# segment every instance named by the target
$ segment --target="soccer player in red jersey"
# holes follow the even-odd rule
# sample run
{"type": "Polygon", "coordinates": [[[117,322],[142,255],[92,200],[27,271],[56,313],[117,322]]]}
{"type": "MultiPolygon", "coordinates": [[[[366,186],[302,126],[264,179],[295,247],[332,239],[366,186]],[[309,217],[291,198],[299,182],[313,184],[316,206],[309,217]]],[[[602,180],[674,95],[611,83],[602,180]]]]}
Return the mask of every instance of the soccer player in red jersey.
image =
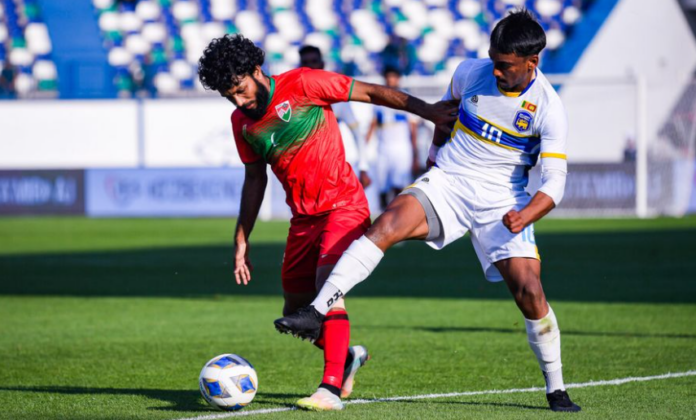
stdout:
{"type": "MultiPolygon", "coordinates": [[[[245,178],[235,236],[235,275],[237,283],[246,285],[251,279],[252,266],[249,257],[249,238],[262,202],[267,181],[266,168],[267,163],[284,187],[292,216],[281,274],[285,301],[283,315],[291,314],[311,302],[345,249],[356,239],[363,235],[371,224],[367,200],[363,190],[351,167],[346,161],[339,128],[331,107],[332,103],[354,100],[409,111],[433,122],[442,128],[455,120],[458,103],[450,101],[431,105],[401,92],[380,86],[356,81],[349,77],[325,71],[302,68],[271,77],[263,74],[264,52],[241,35],[227,35],[210,42],[199,62],[199,78],[205,88],[217,91],[237,107],[231,118],[234,137],[242,161],[245,165],[245,178]]],[[[340,398],[351,394],[354,374],[367,358],[367,350],[361,346],[349,347],[350,328],[344,303],[341,299],[327,315],[319,339],[314,343],[324,351],[324,375],[316,393],[297,402],[300,407],[315,410],[339,410],[344,408],[340,398]]]]}

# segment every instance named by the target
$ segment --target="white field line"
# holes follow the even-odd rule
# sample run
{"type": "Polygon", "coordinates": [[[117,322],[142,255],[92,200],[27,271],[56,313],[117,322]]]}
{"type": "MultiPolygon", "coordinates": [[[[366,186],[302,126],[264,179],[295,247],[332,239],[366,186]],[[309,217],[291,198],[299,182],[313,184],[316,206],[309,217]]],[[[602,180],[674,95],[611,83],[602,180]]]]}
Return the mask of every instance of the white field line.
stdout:
{"type": "MultiPolygon", "coordinates": [[[[419,395],[369,399],[359,399],[347,401],[346,404],[370,404],[372,403],[430,399],[469,396],[503,394],[535,392],[544,391],[546,388],[535,387],[530,388],[522,388],[499,390],[491,390],[419,395]]],[[[592,381],[581,383],[567,384],[565,388],[580,388],[602,386],[613,386],[620,385],[632,382],[641,382],[684,377],[691,376],[696,376],[696,369],[684,372],[669,373],[660,375],[640,377],[629,377],[610,380],[592,381]]],[[[211,420],[244,416],[250,416],[281,412],[292,411],[298,409],[295,407],[264,409],[207,415],[180,419],[177,420],[211,420]]]]}

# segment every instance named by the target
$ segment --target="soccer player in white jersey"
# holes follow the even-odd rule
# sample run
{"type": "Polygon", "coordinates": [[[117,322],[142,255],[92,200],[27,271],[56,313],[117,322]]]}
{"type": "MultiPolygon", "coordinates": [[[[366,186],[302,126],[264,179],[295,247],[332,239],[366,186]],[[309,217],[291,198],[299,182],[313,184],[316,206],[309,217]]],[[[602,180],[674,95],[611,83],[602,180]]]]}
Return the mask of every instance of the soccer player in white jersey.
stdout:
{"type": "MultiPolygon", "coordinates": [[[[358,156],[357,166],[358,170],[355,171],[362,186],[366,188],[371,185],[372,181],[369,175],[369,164],[367,156],[367,149],[366,140],[359,128],[359,123],[352,110],[351,105],[347,102],[332,103],[331,107],[339,123],[345,123],[353,135],[358,156]]],[[[299,48],[300,62],[300,67],[307,67],[313,69],[323,70],[325,66],[321,51],[316,46],[306,45],[299,48]]]]}
{"type": "Polygon", "coordinates": [[[405,239],[421,239],[437,250],[470,232],[472,242],[488,281],[505,281],[525,319],[528,341],[538,361],[546,382],[546,396],[552,411],[581,411],[570,399],[563,383],[559,326],[553,311],[546,301],[540,279],[540,261],[534,238],[533,223],[551,211],[562,200],[567,169],[566,158],[567,121],[563,105],[549,82],[537,68],[540,53],[546,43],[544,31],[527,10],[518,10],[498,22],[492,33],[488,59],[463,61],[457,69],[445,97],[460,99],[459,116],[451,133],[435,132],[429,160],[433,167],[393,201],[367,232],[346,250],[312,304],[293,314],[275,321],[276,329],[311,339],[317,336],[324,315],[335,302],[374,270],[388,248],[405,239]],[[539,161],[541,165],[542,186],[532,198],[525,192],[528,170],[539,161]]]}
{"type": "MultiPolygon", "coordinates": [[[[377,184],[379,191],[380,205],[381,209],[385,209],[390,201],[412,182],[419,169],[417,149],[417,121],[415,116],[405,112],[384,107],[378,106],[374,108],[374,116],[366,136],[366,143],[370,140],[372,134],[376,132],[378,139],[377,174],[377,184]]],[[[383,72],[386,86],[393,89],[399,89],[401,74],[397,68],[387,66],[383,72]]]]}

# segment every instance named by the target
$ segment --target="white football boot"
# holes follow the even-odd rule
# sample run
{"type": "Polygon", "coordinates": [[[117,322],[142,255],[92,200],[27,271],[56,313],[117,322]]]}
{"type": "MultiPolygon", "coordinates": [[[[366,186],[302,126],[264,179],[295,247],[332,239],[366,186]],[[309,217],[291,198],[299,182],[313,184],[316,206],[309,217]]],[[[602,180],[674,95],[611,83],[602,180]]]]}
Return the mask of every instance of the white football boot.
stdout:
{"type": "Polygon", "coordinates": [[[316,411],[324,411],[343,410],[344,406],[340,398],[329,391],[329,390],[319,387],[315,393],[308,397],[298,400],[296,404],[299,407],[307,410],[316,411]]]}

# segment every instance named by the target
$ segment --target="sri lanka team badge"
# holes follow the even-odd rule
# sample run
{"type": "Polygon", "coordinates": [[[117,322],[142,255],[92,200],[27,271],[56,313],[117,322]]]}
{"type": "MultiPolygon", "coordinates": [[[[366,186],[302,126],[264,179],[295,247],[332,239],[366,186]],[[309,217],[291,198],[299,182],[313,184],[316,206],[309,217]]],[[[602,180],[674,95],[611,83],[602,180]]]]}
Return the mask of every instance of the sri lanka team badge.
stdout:
{"type": "Polygon", "coordinates": [[[275,109],[280,119],[284,121],[285,122],[289,122],[289,121],[291,117],[292,109],[290,105],[289,101],[285,101],[280,104],[276,105],[275,109]]]}
{"type": "Polygon", "coordinates": [[[529,112],[525,110],[521,110],[516,113],[515,118],[513,124],[517,131],[523,133],[529,130],[531,127],[533,119],[533,115],[529,112]]]}

